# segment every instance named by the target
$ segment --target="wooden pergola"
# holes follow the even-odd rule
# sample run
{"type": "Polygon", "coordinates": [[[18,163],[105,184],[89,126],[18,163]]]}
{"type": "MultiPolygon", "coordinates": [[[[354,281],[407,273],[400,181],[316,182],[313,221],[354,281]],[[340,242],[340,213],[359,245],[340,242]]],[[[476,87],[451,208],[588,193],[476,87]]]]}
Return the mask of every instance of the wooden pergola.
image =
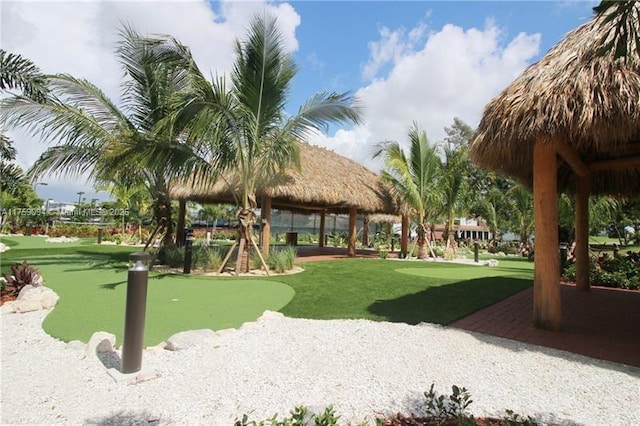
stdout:
{"type": "MultiPolygon", "coordinates": [[[[567,192],[575,196],[576,281],[578,290],[589,290],[588,203],[590,195],[634,196],[640,194],[640,59],[636,53],[624,58],[616,58],[613,51],[606,53],[602,51],[603,42],[614,36],[615,20],[607,20],[605,15],[600,15],[570,33],[538,62],[530,66],[507,88],[487,105],[470,149],[471,159],[480,165],[516,179],[533,190],[535,228],[534,323],[536,327],[554,330],[561,329],[560,278],[559,274],[557,201],[559,192],[567,192]]],[[[639,28],[640,2],[635,4],[635,28],[639,28]]],[[[634,40],[630,40],[630,51],[637,52],[634,40]]]]}
{"type": "MultiPolygon", "coordinates": [[[[356,223],[358,214],[395,213],[397,209],[388,189],[377,175],[363,166],[330,150],[306,143],[300,143],[300,167],[290,167],[282,174],[275,177],[258,190],[256,202],[262,211],[262,252],[268,255],[270,236],[271,208],[277,208],[295,211],[320,213],[320,232],[319,245],[324,246],[325,217],[327,213],[349,214],[349,233],[347,255],[353,257],[356,253],[356,223]]],[[[234,181],[232,173],[212,185],[181,183],[174,183],[170,191],[171,198],[179,200],[180,206],[178,229],[184,226],[184,207],[187,200],[203,203],[234,203],[233,193],[234,189],[231,185],[234,181]]]]}

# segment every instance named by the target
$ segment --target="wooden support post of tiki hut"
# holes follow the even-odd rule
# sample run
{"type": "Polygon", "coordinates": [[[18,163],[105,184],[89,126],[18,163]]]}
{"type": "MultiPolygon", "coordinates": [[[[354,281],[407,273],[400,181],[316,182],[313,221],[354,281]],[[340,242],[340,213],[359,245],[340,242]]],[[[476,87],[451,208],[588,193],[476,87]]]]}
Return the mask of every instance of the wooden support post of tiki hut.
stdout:
{"type": "Polygon", "coordinates": [[[272,200],[270,196],[265,196],[262,205],[261,209],[262,225],[262,252],[265,259],[269,255],[270,239],[270,224],[271,220],[272,200]]]}
{"type": "Polygon", "coordinates": [[[320,213],[319,237],[319,241],[318,246],[320,247],[324,247],[325,245],[325,219],[326,213],[323,209],[320,213]]]}
{"type": "Polygon", "coordinates": [[[369,227],[369,216],[364,214],[363,219],[363,225],[362,232],[363,230],[362,239],[362,243],[364,247],[367,247],[369,243],[368,239],[369,227]]]}
{"type": "Polygon", "coordinates": [[[590,175],[579,177],[577,179],[575,205],[576,203],[575,222],[575,253],[574,251],[576,270],[576,289],[585,291],[590,289],[589,268],[589,219],[588,205],[590,193],[590,175]]]}
{"type": "Polygon", "coordinates": [[[406,215],[402,215],[401,230],[401,252],[406,253],[408,258],[408,247],[409,225],[409,219],[408,215],[404,214],[406,215]]]}
{"type": "Polygon", "coordinates": [[[534,327],[552,330],[559,330],[561,326],[561,306],[560,293],[558,225],[557,203],[558,199],[557,188],[557,164],[556,149],[550,144],[539,138],[534,145],[533,152],[533,189],[535,232],[534,296],[533,319],[534,327]]]}
{"type": "Polygon", "coordinates": [[[349,210],[349,227],[348,250],[348,257],[355,257],[356,253],[356,249],[357,231],[356,227],[357,213],[357,206],[351,206],[349,210]]]}
{"type": "Polygon", "coordinates": [[[186,212],[186,200],[182,199],[179,202],[179,209],[177,221],[176,238],[176,245],[180,248],[183,244],[184,236],[184,232],[186,212]]]}

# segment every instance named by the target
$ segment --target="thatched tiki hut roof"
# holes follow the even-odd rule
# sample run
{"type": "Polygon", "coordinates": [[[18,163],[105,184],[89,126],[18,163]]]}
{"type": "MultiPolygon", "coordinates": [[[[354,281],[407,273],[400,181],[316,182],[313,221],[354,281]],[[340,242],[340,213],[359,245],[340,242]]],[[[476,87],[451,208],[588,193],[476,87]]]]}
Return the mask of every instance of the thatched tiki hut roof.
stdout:
{"type": "MultiPolygon", "coordinates": [[[[276,207],[292,210],[321,211],[319,246],[324,246],[324,230],[325,212],[340,213],[349,213],[349,237],[348,254],[355,257],[356,239],[356,215],[358,211],[364,213],[395,213],[397,209],[389,190],[377,175],[363,166],[332,151],[305,143],[300,144],[300,168],[290,167],[280,176],[275,176],[273,180],[257,190],[256,201],[262,209],[263,229],[263,253],[268,253],[269,248],[271,207],[276,207]]],[[[213,185],[191,185],[187,183],[174,183],[170,192],[172,198],[182,200],[191,200],[205,203],[224,202],[234,202],[234,176],[230,174],[213,185]]]]}
{"type": "MultiPolygon", "coordinates": [[[[264,196],[270,197],[273,206],[294,210],[324,210],[336,213],[348,213],[351,207],[355,207],[362,213],[395,213],[396,208],[387,188],[376,174],[358,163],[327,149],[301,142],[300,151],[300,170],[290,166],[283,176],[277,177],[272,184],[258,189],[257,200],[259,206],[264,196]]],[[[173,199],[186,199],[199,202],[233,202],[232,178],[228,184],[220,180],[211,187],[200,185],[193,186],[182,183],[173,184],[170,193],[173,199]]]]}
{"type": "Polygon", "coordinates": [[[478,164],[515,178],[533,189],[535,226],[534,325],[556,330],[561,328],[557,219],[557,190],[575,193],[576,205],[575,232],[576,279],[577,289],[589,290],[588,217],[588,202],[590,194],[636,195],[640,193],[640,43],[633,33],[639,29],[640,1],[609,4],[609,9],[570,33],[538,62],[532,65],[497,97],[486,106],[476,135],[470,147],[471,158],[478,164]],[[632,32],[626,39],[617,33],[621,21],[632,32]],[[611,46],[623,41],[624,55],[620,56],[620,50],[611,46]],[[619,13],[625,7],[628,14],[619,13]]]}
{"type": "MultiPolygon", "coordinates": [[[[640,194],[640,161],[633,161],[635,167],[620,169],[608,169],[609,161],[640,154],[640,58],[637,53],[624,59],[614,59],[615,49],[603,55],[601,51],[603,37],[613,37],[615,20],[606,23],[606,15],[599,16],[571,32],[539,61],[528,68],[508,87],[486,106],[474,140],[471,146],[471,158],[478,164],[510,176],[531,187],[533,180],[533,147],[536,140],[542,138],[549,143],[567,143],[591,170],[591,194],[640,194]]],[[[573,192],[576,184],[567,161],[559,165],[558,176],[559,189],[573,192]]],[[[640,2],[635,2],[635,29],[639,28],[640,2]]],[[[630,39],[630,50],[638,47],[630,39]]]]}

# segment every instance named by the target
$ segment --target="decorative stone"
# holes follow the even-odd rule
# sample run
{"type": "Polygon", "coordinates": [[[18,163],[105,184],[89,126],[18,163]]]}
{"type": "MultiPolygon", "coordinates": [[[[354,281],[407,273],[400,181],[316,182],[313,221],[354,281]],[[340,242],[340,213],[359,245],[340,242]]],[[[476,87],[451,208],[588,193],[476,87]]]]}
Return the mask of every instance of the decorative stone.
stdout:
{"type": "Polygon", "coordinates": [[[22,313],[35,311],[43,309],[40,300],[33,300],[27,299],[25,300],[16,300],[14,305],[15,309],[15,312],[22,313]]]}
{"type": "Polygon", "coordinates": [[[40,301],[44,309],[49,309],[53,308],[58,303],[59,297],[54,291],[47,287],[42,287],[41,297],[40,301]]]}
{"type": "Polygon", "coordinates": [[[94,356],[98,353],[110,352],[114,352],[114,347],[116,339],[114,335],[107,332],[101,331],[99,332],[95,332],[91,337],[85,349],[85,358],[94,356]]]}
{"type": "Polygon", "coordinates": [[[165,350],[167,345],[167,343],[166,342],[162,342],[159,344],[154,346],[150,346],[146,348],[146,351],[153,353],[159,353],[165,350]]]}
{"type": "Polygon", "coordinates": [[[82,342],[78,340],[75,340],[68,342],[66,346],[66,349],[76,352],[84,352],[86,348],[86,345],[82,342]]]}
{"type": "Polygon", "coordinates": [[[214,341],[218,338],[216,334],[212,329],[200,329],[198,330],[192,330],[180,332],[167,339],[165,349],[173,351],[181,350],[214,341]]]}
{"type": "Polygon", "coordinates": [[[282,313],[275,311],[266,310],[257,320],[258,321],[273,320],[279,320],[284,318],[285,317],[282,313]]]}
{"type": "Polygon", "coordinates": [[[216,335],[220,337],[225,335],[230,334],[237,332],[237,330],[233,328],[228,328],[226,329],[221,329],[217,331],[216,330],[216,335]]]}
{"type": "Polygon", "coordinates": [[[16,301],[8,301],[10,302],[5,302],[0,308],[1,313],[13,313],[16,311],[15,302],[16,301]]]}
{"type": "Polygon", "coordinates": [[[240,330],[246,330],[256,328],[258,324],[257,322],[246,322],[241,325],[240,330]]]}

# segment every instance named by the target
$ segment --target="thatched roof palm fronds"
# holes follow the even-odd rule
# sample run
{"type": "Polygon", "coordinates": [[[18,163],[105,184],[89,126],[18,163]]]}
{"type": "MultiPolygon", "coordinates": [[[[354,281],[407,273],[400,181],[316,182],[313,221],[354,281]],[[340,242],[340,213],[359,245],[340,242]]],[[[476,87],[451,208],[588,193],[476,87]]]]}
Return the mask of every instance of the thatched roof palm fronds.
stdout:
{"type": "MultiPolygon", "coordinates": [[[[591,21],[571,32],[539,61],[528,68],[508,87],[487,105],[470,149],[471,158],[480,165],[514,178],[531,187],[533,165],[532,154],[534,142],[539,138],[548,143],[562,142],[572,147],[586,165],[599,161],[640,155],[640,57],[637,37],[626,37],[627,49],[622,49],[617,41],[612,42],[612,38],[620,36],[620,16],[612,17],[620,10],[612,7],[599,14],[591,21]]],[[[593,194],[628,194],[640,192],[640,168],[631,168],[623,170],[592,170],[593,194]]],[[[625,27],[639,29],[640,1],[628,3],[624,11],[625,27]]],[[[573,187],[573,176],[568,165],[562,163],[558,173],[560,189],[572,191],[573,187]]]]}
{"type": "MultiPolygon", "coordinates": [[[[363,166],[330,150],[305,143],[300,143],[300,167],[290,166],[283,174],[274,176],[269,182],[259,182],[256,194],[258,205],[264,195],[270,196],[274,207],[315,210],[324,209],[337,213],[347,213],[350,206],[356,206],[359,211],[367,213],[395,213],[395,208],[388,190],[377,175],[363,166]]],[[[199,202],[233,202],[233,183],[238,181],[228,174],[212,186],[193,184],[189,182],[174,182],[170,193],[173,199],[187,199],[199,202]]]]}

